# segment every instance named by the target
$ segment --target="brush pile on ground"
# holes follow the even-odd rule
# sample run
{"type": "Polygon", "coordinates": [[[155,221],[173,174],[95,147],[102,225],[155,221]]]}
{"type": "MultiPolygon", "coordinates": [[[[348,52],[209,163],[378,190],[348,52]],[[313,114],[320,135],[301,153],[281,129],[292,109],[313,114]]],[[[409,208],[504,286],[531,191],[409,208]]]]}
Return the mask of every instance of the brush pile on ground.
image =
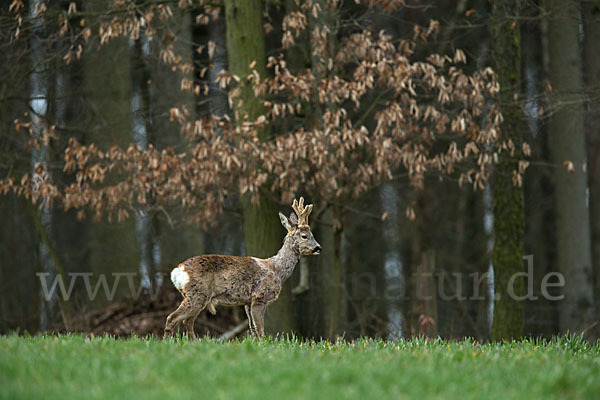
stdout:
{"type": "MultiPolygon", "coordinates": [[[[182,296],[170,285],[166,285],[159,288],[157,294],[143,293],[136,299],[128,297],[115,301],[104,307],[83,313],[80,317],[71,319],[67,330],[71,332],[78,332],[96,335],[108,334],[120,337],[128,337],[134,334],[141,337],[148,335],[154,335],[158,337],[162,337],[166,318],[168,314],[177,308],[182,296]]],[[[227,308],[219,308],[217,314],[201,313],[195,324],[196,333],[200,336],[207,334],[211,336],[232,335],[245,332],[240,327],[245,321],[245,316],[236,308],[225,307],[227,308]]],[[[57,331],[66,331],[63,326],[57,331]]]]}

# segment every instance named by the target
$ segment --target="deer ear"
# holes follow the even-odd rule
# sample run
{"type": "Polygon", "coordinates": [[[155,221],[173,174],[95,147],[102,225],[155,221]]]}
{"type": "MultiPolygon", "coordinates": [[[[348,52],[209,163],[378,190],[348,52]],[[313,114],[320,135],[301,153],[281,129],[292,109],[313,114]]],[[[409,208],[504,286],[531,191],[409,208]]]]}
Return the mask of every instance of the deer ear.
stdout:
{"type": "Polygon", "coordinates": [[[290,223],[286,217],[280,212],[279,211],[279,215],[282,225],[289,231],[293,230],[292,229],[292,225],[291,227],[290,223]]]}
{"type": "Polygon", "coordinates": [[[298,222],[298,218],[294,211],[290,214],[289,221],[290,221],[292,225],[297,226],[298,222]]]}

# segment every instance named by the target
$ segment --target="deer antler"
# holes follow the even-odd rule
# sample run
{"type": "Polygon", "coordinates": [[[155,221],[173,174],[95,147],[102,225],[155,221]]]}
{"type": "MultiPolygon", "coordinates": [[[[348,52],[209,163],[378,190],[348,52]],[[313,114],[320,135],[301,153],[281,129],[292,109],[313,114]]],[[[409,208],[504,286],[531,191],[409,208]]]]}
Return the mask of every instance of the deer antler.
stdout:
{"type": "Polygon", "coordinates": [[[302,196],[299,201],[294,199],[292,207],[298,217],[298,226],[304,225],[308,225],[308,217],[312,211],[313,205],[304,206],[304,199],[302,196]]]}

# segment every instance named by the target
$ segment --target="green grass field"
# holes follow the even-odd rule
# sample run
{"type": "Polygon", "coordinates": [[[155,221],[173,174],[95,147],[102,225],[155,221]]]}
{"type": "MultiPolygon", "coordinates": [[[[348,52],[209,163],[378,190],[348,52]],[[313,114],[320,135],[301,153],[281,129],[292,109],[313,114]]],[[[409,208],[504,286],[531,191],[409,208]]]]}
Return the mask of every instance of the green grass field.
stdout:
{"type": "Polygon", "coordinates": [[[448,399],[569,398],[600,399],[600,345],[592,346],[576,337],[563,338],[550,342],[522,342],[482,345],[470,341],[454,342],[416,340],[395,342],[361,340],[350,343],[307,342],[267,339],[261,342],[251,339],[226,343],[208,339],[191,342],[179,339],[163,340],[134,338],[124,340],[107,337],[88,339],[82,336],[44,336],[30,337],[0,336],[0,397],[8,399],[30,398],[35,399],[173,399],[177,398],[262,399],[412,398],[417,399],[443,398],[448,399]]]}

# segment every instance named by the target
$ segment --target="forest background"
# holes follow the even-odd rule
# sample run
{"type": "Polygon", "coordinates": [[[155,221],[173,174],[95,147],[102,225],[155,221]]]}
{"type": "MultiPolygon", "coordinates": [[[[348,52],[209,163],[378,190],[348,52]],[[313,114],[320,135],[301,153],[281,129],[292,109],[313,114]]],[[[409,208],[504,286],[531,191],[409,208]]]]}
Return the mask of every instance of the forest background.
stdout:
{"type": "MultiPolygon", "coordinates": [[[[270,256],[280,247],[284,233],[276,213],[289,210],[292,199],[301,195],[316,206],[311,219],[313,232],[325,251],[318,257],[305,258],[266,315],[268,333],[292,332],[303,337],[378,336],[392,339],[419,335],[486,340],[553,335],[570,331],[597,338],[600,309],[600,40],[600,1],[497,1],[493,0],[425,1],[222,1],[162,0],[67,1],[14,0],[1,5],[0,146],[0,331],[81,330],[81,317],[121,299],[121,316],[136,297],[172,290],[166,298],[170,308],[178,303],[166,274],[184,258],[203,253],[270,256]]],[[[244,311],[233,310],[220,314],[228,321],[200,320],[201,332],[222,333],[242,320],[244,311]]],[[[141,321],[164,321],[167,310],[141,314],[141,321]]]]}

